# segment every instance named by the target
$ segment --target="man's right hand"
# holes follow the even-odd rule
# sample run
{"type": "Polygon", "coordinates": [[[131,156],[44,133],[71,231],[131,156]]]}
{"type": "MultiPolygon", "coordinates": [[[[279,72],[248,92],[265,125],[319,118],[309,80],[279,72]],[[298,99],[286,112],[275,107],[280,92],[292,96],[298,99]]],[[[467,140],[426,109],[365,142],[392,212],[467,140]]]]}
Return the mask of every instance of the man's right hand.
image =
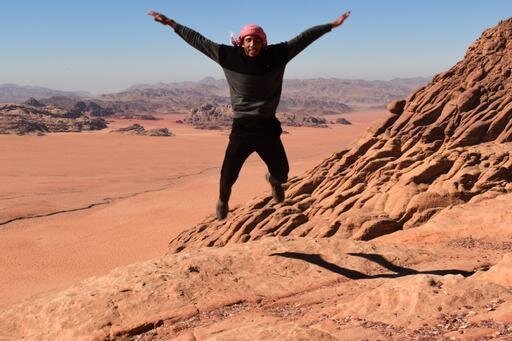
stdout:
{"type": "Polygon", "coordinates": [[[148,12],[148,14],[154,18],[154,20],[164,25],[170,26],[175,29],[176,23],[174,20],[170,19],[164,15],[160,13],[153,11],[148,12]]]}

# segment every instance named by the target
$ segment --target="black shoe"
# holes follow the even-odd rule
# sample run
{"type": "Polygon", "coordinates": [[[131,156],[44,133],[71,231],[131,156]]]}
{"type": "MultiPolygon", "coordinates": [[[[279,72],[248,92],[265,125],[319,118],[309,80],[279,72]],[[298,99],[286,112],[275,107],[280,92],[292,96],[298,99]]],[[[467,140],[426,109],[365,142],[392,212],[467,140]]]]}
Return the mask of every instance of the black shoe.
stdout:
{"type": "Polygon", "coordinates": [[[216,206],[216,215],[219,220],[222,220],[226,218],[229,210],[229,207],[227,202],[223,202],[223,201],[219,199],[216,206]]]}
{"type": "Polygon", "coordinates": [[[285,197],[285,193],[281,183],[274,178],[270,173],[267,173],[265,177],[271,186],[273,199],[278,203],[282,203],[284,201],[285,197]]]}

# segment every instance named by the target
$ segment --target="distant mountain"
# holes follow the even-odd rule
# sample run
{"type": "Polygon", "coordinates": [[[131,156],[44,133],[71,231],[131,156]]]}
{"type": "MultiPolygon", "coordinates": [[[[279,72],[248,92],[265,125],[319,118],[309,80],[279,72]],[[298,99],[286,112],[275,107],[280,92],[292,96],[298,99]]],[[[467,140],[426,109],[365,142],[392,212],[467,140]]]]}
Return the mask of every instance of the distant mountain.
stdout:
{"type": "Polygon", "coordinates": [[[40,99],[46,98],[54,96],[77,97],[90,97],[91,95],[85,92],[76,92],[55,90],[43,87],[31,86],[22,86],[14,84],[0,84],[0,102],[21,103],[31,98],[40,99]]]}
{"type": "MultiPolygon", "coordinates": [[[[354,108],[383,108],[391,101],[404,98],[413,91],[427,84],[431,78],[418,77],[414,78],[398,78],[388,81],[374,81],[330,78],[306,79],[284,79],[282,99],[278,111],[289,112],[309,112],[314,111],[318,114],[347,112],[354,108]]],[[[120,93],[103,95],[101,99],[109,101],[119,101],[127,103],[138,104],[139,110],[141,103],[146,102],[154,110],[165,111],[172,107],[179,110],[188,109],[206,103],[229,104],[229,90],[226,80],[208,77],[198,82],[181,82],[135,85],[120,93]]]]}
{"type": "Polygon", "coordinates": [[[420,88],[424,86],[429,82],[431,81],[431,78],[425,77],[415,77],[413,78],[395,78],[389,81],[391,83],[398,86],[402,86],[407,87],[412,89],[416,89],[420,88]]]}
{"type": "MultiPolygon", "coordinates": [[[[388,81],[375,81],[329,78],[305,79],[284,79],[282,99],[277,111],[314,115],[349,112],[354,109],[384,108],[387,103],[394,100],[404,99],[408,94],[428,83],[430,78],[416,77],[418,78],[398,78],[388,81]]],[[[105,108],[110,108],[114,113],[127,114],[166,113],[180,111],[187,111],[208,103],[222,106],[230,104],[228,84],[225,79],[216,79],[209,76],[199,81],[191,81],[150,84],[136,84],[121,92],[95,96],[94,101],[105,108]]],[[[83,92],[60,91],[41,87],[23,86],[12,84],[0,85],[0,102],[22,103],[31,98],[38,100],[45,104],[51,104],[71,110],[74,104],[86,98],[93,99],[91,95],[83,92]]]]}
{"type": "Polygon", "coordinates": [[[408,79],[394,79],[390,81],[372,81],[352,79],[323,78],[313,79],[289,79],[284,81],[282,101],[281,105],[288,106],[290,101],[299,102],[341,102],[353,108],[383,107],[391,101],[404,98],[411,92],[427,84],[431,78],[422,78],[421,77],[408,79]]]}
{"type": "Polygon", "coordinates": [[[141,113],[153,113],[155,112],[166,113],[178,111],[188,111],[193,108],[198,107],[206,103],[211,103],[217,105],[225,105],[229,104],[229,93],[227,85],[218,86],[214,85],[203,84],[199,82],[181,82],[165,84],[161,83],[154,85],[139,85],[133,86],[125,91],[117,93],[101,95],[98,99],[106,105],[113,108],[116,112],[141,113]]]}
{"type": "Polygon", "coordinates": [[[165,83],[161,82],[154,84],[149,84],[145,83],[137,84],[131,86],[122,92],[127,92],[135,90],[160,89],[167,89],[190,88],[195,87],[199,85],[208,85],[218,87],[227,88],[227,81],[224,79],[216,79],[212,77],[206,77],[198,81],[186,81],[165,83]]]}

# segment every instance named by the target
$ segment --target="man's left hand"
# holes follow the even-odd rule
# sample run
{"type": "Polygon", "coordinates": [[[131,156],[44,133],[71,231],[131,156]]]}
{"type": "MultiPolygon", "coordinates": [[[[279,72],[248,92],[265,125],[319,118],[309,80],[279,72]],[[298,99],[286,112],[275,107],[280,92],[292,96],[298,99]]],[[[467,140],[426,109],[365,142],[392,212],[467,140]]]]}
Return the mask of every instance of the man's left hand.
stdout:
{"type": "Polygon", "coordinates": [[[335,28],[341,26],[344,22],[350,15],[351,13],[352,12],[348,11],[344,13],[340,16],[340,17],[331,23],[332,24],[332,28],[335,28]]]}

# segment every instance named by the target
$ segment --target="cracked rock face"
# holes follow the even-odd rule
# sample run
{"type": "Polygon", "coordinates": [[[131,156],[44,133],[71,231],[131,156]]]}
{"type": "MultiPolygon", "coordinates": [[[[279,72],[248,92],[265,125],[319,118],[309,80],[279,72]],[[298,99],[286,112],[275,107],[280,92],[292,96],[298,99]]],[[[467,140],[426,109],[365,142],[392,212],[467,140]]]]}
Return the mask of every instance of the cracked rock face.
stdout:
{"type": "Polygon", "coordinates": [[[388,106],[389,117],[372,129],[349,149],[338,152],[301,177],[292,178],[287,184],[285,203],[277,204],[269,197],[262,197],[230,212],[227,220],[221,221],[209,218],[191,230],[186,231],[170,242],[170,252],[178,252],[189,247],[220,246],[235,242],[244,242],[270,236],[300,236],[323,237],[339,236],[356,239],[367,240],[424,223],[444,209],[468,202],[475,202],[512,192],[512,81],[510,77],[512,68],[512,18],[486,31],[468,49],[464,59],[444,73],[435,76],[431,83],[412,94],[405,100],[392,103],[388,106]]]}

